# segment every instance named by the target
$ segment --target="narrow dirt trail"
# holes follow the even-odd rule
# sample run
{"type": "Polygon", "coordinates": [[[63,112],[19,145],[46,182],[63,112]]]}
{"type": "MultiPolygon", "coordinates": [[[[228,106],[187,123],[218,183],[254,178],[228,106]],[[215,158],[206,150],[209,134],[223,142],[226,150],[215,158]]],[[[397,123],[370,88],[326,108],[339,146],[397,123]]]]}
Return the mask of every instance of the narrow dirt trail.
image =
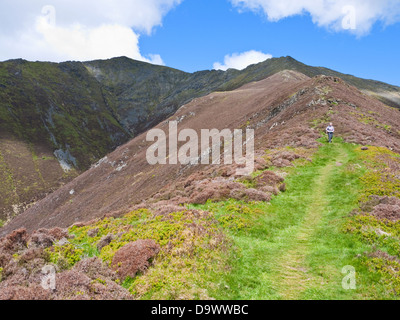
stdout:
{"type": "Polygon", "coordinates": [[[335,151],[337,151],[336,156],[331,158],[325,166],[321,166],[316,172],[316,176],[310,190],[303,195],[301,201],[308,203],[303,222],[298,227],[295,232],[288,241],[288,249],[282,252],[282,254],[277,260],[275,266],[276,277],[274,283],[282,300],[289,300],[298,299],[300,294],[306,289],[312,286],[313,287],[322,285],[321,279],[311,276],[308,272],[305,262],[305,257],[312,250],[310,240],[323,217],[324,213],[329,210],[329,197],[330,192],[329,183],[331,177],[338,163],[345,164],[348,159],[346,151],[339,144],[334,146],[335,151]]]}

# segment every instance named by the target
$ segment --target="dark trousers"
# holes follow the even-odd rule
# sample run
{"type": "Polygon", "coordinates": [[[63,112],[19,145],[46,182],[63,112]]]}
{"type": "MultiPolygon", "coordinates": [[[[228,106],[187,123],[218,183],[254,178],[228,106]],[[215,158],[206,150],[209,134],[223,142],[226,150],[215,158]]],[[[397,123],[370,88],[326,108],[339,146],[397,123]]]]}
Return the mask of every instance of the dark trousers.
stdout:
{"type": "Polygon", "coordinates": [[[333,138],[334,133],[332,132],[328,132],[328,135],[329,143],[331,143],[333,138]]]}

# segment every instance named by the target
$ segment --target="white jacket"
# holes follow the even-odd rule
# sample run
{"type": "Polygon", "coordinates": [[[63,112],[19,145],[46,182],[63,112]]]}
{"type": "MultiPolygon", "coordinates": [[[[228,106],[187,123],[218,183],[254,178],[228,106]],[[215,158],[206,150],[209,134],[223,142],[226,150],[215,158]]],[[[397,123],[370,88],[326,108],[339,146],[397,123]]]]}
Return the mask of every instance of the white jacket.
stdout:
{"type": "Polygon", "coordinates": [[[333,126],[328,126],[326,130],[328,133],[334,133],[335,130],[333,126]]]}

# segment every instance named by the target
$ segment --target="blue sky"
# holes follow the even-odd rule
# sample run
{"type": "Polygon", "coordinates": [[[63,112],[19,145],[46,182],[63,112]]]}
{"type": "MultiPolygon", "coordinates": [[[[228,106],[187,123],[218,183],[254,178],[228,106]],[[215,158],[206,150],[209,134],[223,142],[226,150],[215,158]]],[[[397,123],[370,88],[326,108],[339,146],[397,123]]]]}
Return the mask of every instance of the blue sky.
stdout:
{"type": "Polygon", "coordinates": [[[162,27],[156,28],[151,36],[143,36],[140,41],[142,52],[158,52],[167,66],[190,72],[209,69],[213,69],[213,63],[217,61],[223,62],[224,56],[231,53],[238,53],[255,50],[270,54],[274,57],[290,56],[306,64],[316,66],[322,66],[361,77],[379,80],[400,86],[400,23],[385,27],[380,22],[376,23],[370,33],[361,37],[345,31],[336,32],[314,24],[309,14],[289,17],[277,22],[269,22],[264,15],[248,11],[240,13],[227,1],[205,0],[187,0],[171,11],[164,19],[162,27]]]}
{"type": "Polygon", "coordinates": [[[201,0],[22,0],[1,0],[0,5],[0,61],[19,58],[35,61],[51,61],[58,62],[70,60],[84,61],[124,56],[134,59],[167,66],[189,72],[232,67],[239,69],[271,57],[290,56],[308,65],[325,67],[360,77],[378,80],[400,86],[400,40],[400,0],[201,0]]]}

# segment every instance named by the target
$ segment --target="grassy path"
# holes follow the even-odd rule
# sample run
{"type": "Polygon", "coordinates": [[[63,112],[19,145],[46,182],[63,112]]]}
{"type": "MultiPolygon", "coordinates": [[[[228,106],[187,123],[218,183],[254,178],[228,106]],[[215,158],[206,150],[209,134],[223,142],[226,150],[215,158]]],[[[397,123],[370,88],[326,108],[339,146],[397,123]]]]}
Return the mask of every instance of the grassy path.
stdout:
{"type": "Polygon", "coordinates": [[[331,192],[329,186],[336,167],[345,165],[348,160],[348,154],[340,147],[335,149],[335,156],[331,157],[325,165],[317,168],[314,181],[311,185],[310,191],[305,194],[302,200],[308,203],[303,222],[299,225],[295,234],[290,241],[290,248],[281,255],[276,262],[277,275],[273,281],[279,289],[280,297],[284,299],[299,299],[300,293],[305,291],[308,287],[313,286],[323,285],[323,279],[316,278],[309,274],[305,258],[312,250],[312,242],[310,241],[318,225],[321,221],[325,212],[329,210],[329,192],[331,192]]]}
{"type": "MultiPolygon", "coordinates": [[[[232,270],[222,279],[218,279],[220,288],[213,293],[217,299],[242,299],[251,300],[282,299],[286,300],[295,299],[347,299],[368,298],[368,290],[360,286],[355,290],[346,290],[342,287],[343,267],[357,264],[355,256],[368,248],[356,240],[352,235],[344,233],[341,229],[349,214],[357,205],[357,200],[361,186],[358,178],[363,172],[352,145],[339,142],[322,146],[315,155],[312,163],[292,170],[286,180],[287,191],[272,199],[271,203],[256,204],[254,209],[260,209],[267,213],[259,218],[249,230],[231,233],[236,249],[231,259],[232,270]]],[[[210,207],[204,208],[222,214],[227,206],[210,207]]]]}

